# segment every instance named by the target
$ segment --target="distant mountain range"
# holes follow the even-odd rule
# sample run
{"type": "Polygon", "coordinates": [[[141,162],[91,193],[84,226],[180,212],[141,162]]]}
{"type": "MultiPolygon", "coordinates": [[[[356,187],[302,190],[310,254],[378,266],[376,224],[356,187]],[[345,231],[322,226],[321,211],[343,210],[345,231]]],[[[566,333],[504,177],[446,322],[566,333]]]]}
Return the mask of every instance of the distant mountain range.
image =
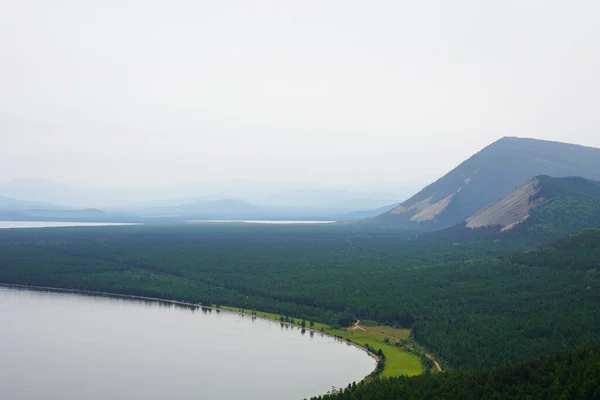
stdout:
{"type": "Polygon", "coordinates": [[[510,137],[505,137],[488,146],[439,179],[393,209],[375,218],[380,223],[412,226],[416,229],[433,230],[446,228],[467,221],[468,226],[473,227],[497,223],[505,228],[516,222],[515,218],[526,218],[529,206],[527,196],[534,194],[541,178],[522,186],[529,180],[541,175],[547,175],[553,177],[565,177],[576,176],[594,180],[600,180],[600,149],[548,141],[510,137]],[[504,201],[488,208],[484,211],[479,210],[503,198],[504,201]],[[509,216],[504,207],[508,207],[516,216],[509,216]],[[520,191],[509,195],[513,191],[520,187],[520,191]]]}
{"type": "Polygon", "coordinates": [[[70,208],[54,204],[41,202],[21,200],[0,196],[0,210],[63,210],[70,209],[70,208]]]}
{"type": "Polygon", "coordinates": [[[124,217],[109,214],[97,209],[84,209],[80,210],[62,209],[36,209],[14,210],[0,210],[0,220],[9,221],[49,221],[80,222],[128,222],[131,218],[124,217]]]}
{"type": "Polygon", "coordinates": [[[326,206],[330,208],[335,205],[342,212],[376,208],[386,204],[393,204],[399,198],[406,198],[422,184],[415,182],[393,183],[342,187],[326,187],[321,185],[279,182],[261,182],[239,181],[208,182],[160,188],[86,188],[46,180],[26,179],[19,179],[0,185],[0,196],[34,202],[45,202],[73,208],[87,208],[92,207],[107,210],[135,209],[159,206],[181,205],[202,201],[208,202],[226,199],[232,199],[258,205],[273,206],[316,207],[326,206]]]}
{"type": "Polygon", "coordinates": [[[194,199],[183,199],[140,203],[123,208],[103,210],[95,208],[78,209],[59,205],[0,197],[0,220],[53,221],[127,222],[178,222],[190,220],[254,220],[258,219],[291,220],[347,220],[373,217],[391,208],[395,205],[367,209],[375,200],[360,199],[317,205],[259,205],[233,199],[212,200],[208,197],[201,197],[194,199]]]}
{"type": "MultiPolygon", "coordinates": [[[[137,210],[138,214],[146,218],[177,218],[186,220],[195,219],[235,220],[262,219],[297,219],[304,220],[308,219],[323,220],[349,220],[374,217],[395,206],[390,205],[368,210],[346,211],[346,208],[339,207],[335,204],[316,206],[296,206],[258,205],[232,199],[224,199],[215,201],[199,201],[186,204],[171,206],[151,207],[137,210]]],[[[360,203],[357,201],[357,208],[360,203]]]]}
{"type": "MultiPolygon", "coordinates": [[[[465,161],[442,177],[402,203],[392,201],[394,190],[383,191],[372,188],[359,190],[316,187],[295,188],[290,186],[247,182],[209,183],[165,189],[87,189],[45,181],[21,180],[0,186],[0,219],[83,220],[138,222],[170,222],[190,220],[306,219],[343,221],[363,219],[376,224],[399,226],[408,231],[438,231],[457,226],[472,230],[483,228],[490,230],[509,231],[518,226],[520,231],[533,223],[549,235],[552,230],[572,231],[567,224],[581,228],[588,226],[581,218],[595,222],[597,183],[600,179],[600,149],[541,140],[506,137],[491,144],[465,161]],[[113,204],[113,207],[99,207],[94,204],[113,204]],[[133,199],[139,201],[125,204],[121,202],[133,199]]],[[[406,191],[409,185],[397,189],[396,193],[406,191]]]]}
{"type": "Polygon", "coordinates": [[[207,182],[163,188],[147,189],[126,188],[112,189],[84,188],[46,180],[20,179],[0,185],[0,219],[30,220],[35,219],[47,220],[67,218],[68,221],[92,218],[102,221],[151,222],[164,222],[194,219],[298,219],[344,220],[373,217],[391,208],[398,196],[407,197],[417,186],[415,182],[338,188],[307,184],[278,182],[267,183],[243,181],[207,182]],[[91,208],[103,211],[102,215],[88,212],[91,208]],[[80,210],[68,214],[56,212],[60,210],[80,210]]]}

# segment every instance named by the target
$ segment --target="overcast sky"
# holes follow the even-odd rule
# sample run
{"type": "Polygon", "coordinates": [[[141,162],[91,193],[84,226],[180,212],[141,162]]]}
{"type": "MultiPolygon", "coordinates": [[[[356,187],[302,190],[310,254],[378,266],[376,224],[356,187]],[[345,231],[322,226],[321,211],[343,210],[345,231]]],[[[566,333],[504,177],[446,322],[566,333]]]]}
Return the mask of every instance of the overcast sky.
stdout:
{"type": "Polygon", "coordinates": [[[446,1],[326,1],[86,0],[0,0],[0,183],[17,178],[41,178],[90,187],[159,186],[207,180],[308,181],[339,184],[432,179],[445,172],[470,155],[503,136],[535,137],[600,147],[600,1],[446,1]]]}

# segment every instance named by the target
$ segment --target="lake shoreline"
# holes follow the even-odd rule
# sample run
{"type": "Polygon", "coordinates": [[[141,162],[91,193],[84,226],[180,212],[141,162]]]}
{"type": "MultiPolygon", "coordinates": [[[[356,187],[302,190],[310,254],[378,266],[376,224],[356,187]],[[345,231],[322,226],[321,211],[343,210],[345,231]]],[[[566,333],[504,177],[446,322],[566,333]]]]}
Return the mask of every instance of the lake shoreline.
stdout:
{"type": "MultiPolygon", "coordinates": [[[[342,342],[349,346],[352,346],[366,353],[370,357],[376,361],[376,364],[381,358],[364,347],[354,342],[346,340],[326,332],[322,331],[312,328],[303,327],[299,324],[293,324],[289,322],[284,322],[273,319],[266,316],[246,314],[245,312],[236,311],[232,310],[219,308],[215,310],[224,311],[233,313],[237,313],[244,316],[248,315],[252,318],[258,318],[262,320],[268,321],[272,323],[279,323],[283,326],[285,325],[293,327],[304,330],[309,332],[316,333],[333,338],[337,341],[342,342]]],[[[377,369],[377,363],[375,367],[371,372],[371,373],[363,378],[360,382],[361,382],[369,378],[377,369]]],[[[207,308],[216,309],[214,307],[200,306],[202,307],[207,308]]],[[[263,312],[261,311],[255,311],[258,312],[263,312]]]]}
{"type": "Polygon", "coordinates": [[[256,318],[273,323],[279,322],[280,324],[289,326],[330,337],[347,345],[352,346],[364,352],[376,362],[374,369],[359,382],[366,380],[377,370],[377,364],[379,357],[360,345],[356,343],[348,341],[319,330],[303,327],[301,325],[278,321],[264,316],[247,314],[243,312],[203,305],[200,303],[194,303],[144,296],[130,295],[108,292],[73,289],[45,286],[19,284],[15,284],[0,282],[0,287],[55,292],[70,293],[88,295],[92,295],[110,298],[122,298],[126,299],[150,301],[202,309],[210,309],[221,313],[221,311],[234,314],[239,314],[256,318]]]}
{"type": "Polygon", "coordinates": [[[28,289],[44,291],[48,291],[94,295],[104,297],[121,298],[125,298],[160,302],[194,307],[198,308],[203,307],[207,307],[200,304],[192,303],[174,300],[164,299],[152,297],[133,295],[129,295],[109,292],[74,289],[55,287],[31,285],[19,284],[15,284],[0,282],[0,287],[4,287],[28,289]]]}

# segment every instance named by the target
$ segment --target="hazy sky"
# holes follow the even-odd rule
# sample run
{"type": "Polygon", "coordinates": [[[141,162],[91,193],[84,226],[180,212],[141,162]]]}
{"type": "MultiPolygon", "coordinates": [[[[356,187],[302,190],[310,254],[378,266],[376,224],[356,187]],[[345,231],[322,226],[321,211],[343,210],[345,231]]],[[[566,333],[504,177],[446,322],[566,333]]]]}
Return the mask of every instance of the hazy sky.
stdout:
{"type": "Polygon", "coordinates": [[[21,177],[44,178],[85,186],[159,186],[206,180],[238,179],[332,183],[359,183],[429,179],[447,171],[465,158],[501,136],[523,136],[600,146],[600,1],[446,1],[321,1],[73,0],[0,0],[0,183],[21,177]]]}

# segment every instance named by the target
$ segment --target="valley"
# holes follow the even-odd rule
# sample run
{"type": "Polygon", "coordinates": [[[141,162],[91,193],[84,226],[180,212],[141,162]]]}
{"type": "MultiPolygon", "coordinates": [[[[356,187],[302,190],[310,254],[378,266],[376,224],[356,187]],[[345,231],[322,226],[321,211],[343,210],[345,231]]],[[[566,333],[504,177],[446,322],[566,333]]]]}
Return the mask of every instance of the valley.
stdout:
{"type": "MultiPolygon", "coordinates": [[[[194,303],[228,305],[325,323],[336,329],[352,325],[355,318],[408,328],[415,340],[454,368],[487,368],[511,360],[521,360],[582,343],[598,343],[596,307],[597,293],[594,274],[585,269],[539,268],[533,260],[524,265],[518,251],[522,246],[507,239],[503,246],[496,246],[497,256],[492,256],[490,247],[482,243],[463,244],[430,242],[426,239],[404,239],[378,233],[352,232],[350,227],[317,226],[303,227],[271,226],[175,226],[145,226],[47,229],[43,230],[7,230],[0,233],[3,260],[0,264],[0,281],[5,282],[111,292],[186,301],[194,303]],[[355,250],[347,247],[349,236],[355,244],[355,250]],[[420,247],[429,249],[424,254],[420,247]]],[[[576,236],[584,243],[597,236],[595,229],[576,236]]],[[[587,254],[579,252],[576,256],[584,266],[587,254]]],[[[560,253],[571,254],[569,249],[557,244],[560,253]]],[[[375,339],[379,346],[385,345],[383,337],[375,339]]]]}
{"type": "Polygon", "coordinates": [[[0,369],[0,400],[600,400],[600,1],[346,1],[141,1],[22,0],[0,2],[0,369]]]}
{"type": "MultiPolygon", "coordinates": [[[[483,168],[492,150],[485,150],[473,158],[479,160],[477,173],[470,173],[453,193],[436,201],[432,195],[411,205],[409,201],[375,218],[333,223],[285,223],[180,222],[35,229],[0,229],[0,283],[47,287],[155,298],[228,310],[308,330],[311,334],[320,332],[369,351],[378,361],[376,370],[361,384],[347,388],[348,395],[377,387],[409,388],[413,385],[445,385],[437,379],[449,379],[458,386],[468,377],[459,371],[489,371],[513,363],[527,363],[552,353],[564,354],[582,346],[600,346],[600,316],[596,307],[600,299],[599,259],[600,237],[600,182],[580,177],[533,175],[478,210],[473,208],[491,195],[477,196],[489,189],[477,177],[492,179],[493,174],[483,168]],[[394,379],[407,376],[420,376],[416,380],[394,379]],[[465,217],[461,222],[446,226],[453,219],[465,217]]],[[[550,164],[568,170],[566,160],[560,163],[549,153],[550,164]]],[[[423,190],[429,193],[436,188],[436,182],[423,190]]],[[[573,147],[574,152],[589,151],[573,147]]]]}

